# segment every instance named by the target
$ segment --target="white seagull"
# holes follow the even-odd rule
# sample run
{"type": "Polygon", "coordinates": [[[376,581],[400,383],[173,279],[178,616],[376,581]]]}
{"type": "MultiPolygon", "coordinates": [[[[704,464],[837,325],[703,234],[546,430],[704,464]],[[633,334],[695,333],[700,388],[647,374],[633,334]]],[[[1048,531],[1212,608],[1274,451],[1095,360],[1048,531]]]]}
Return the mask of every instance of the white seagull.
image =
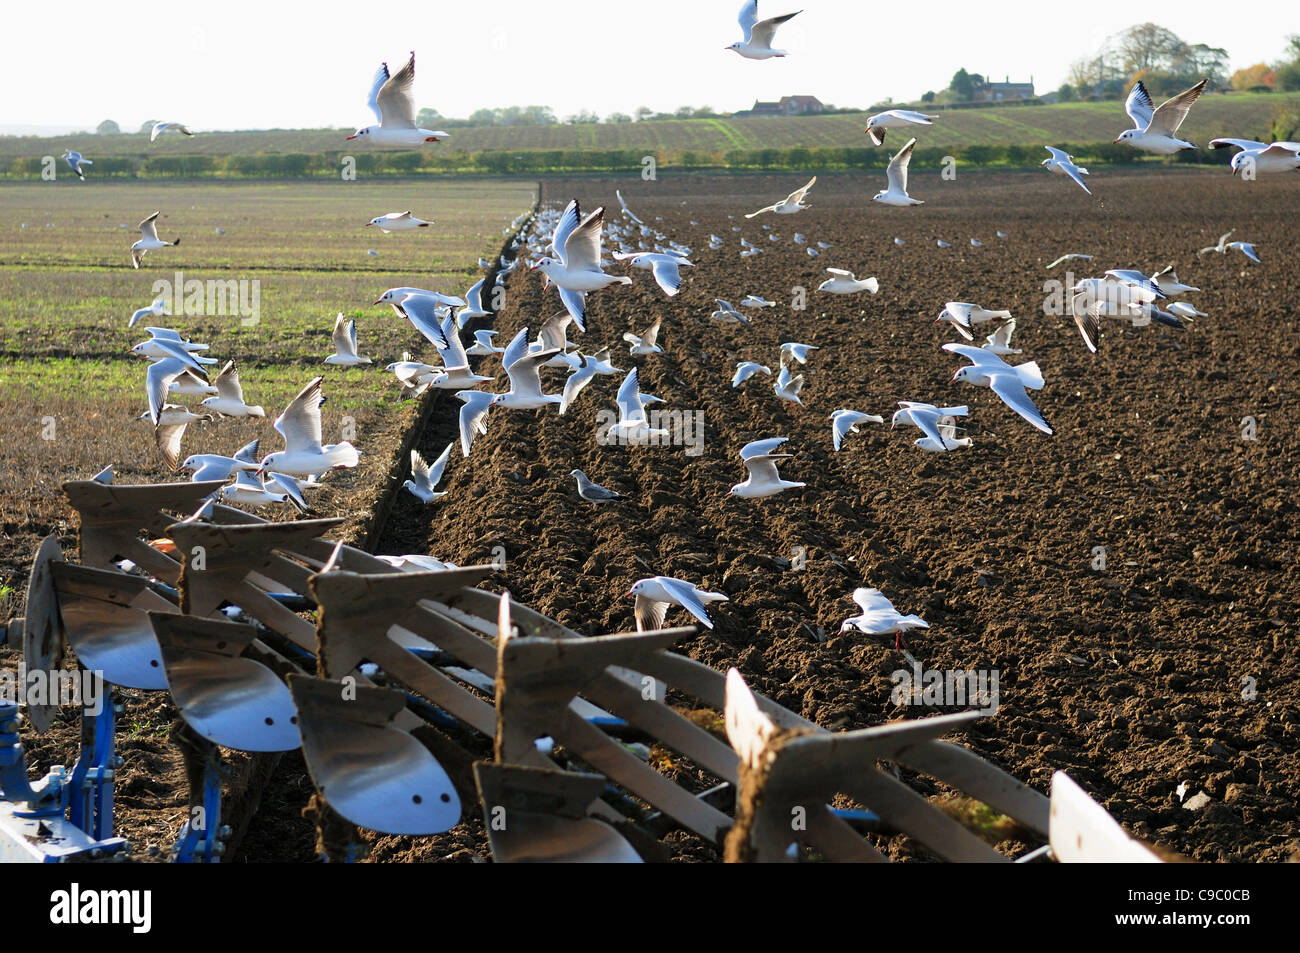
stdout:
{"type": "Polygon", "coordinates": [[[137,226],[143,237],[132,245],[131,251],[133,266],[138,269],[141,261],[147,252],[165,247],[179,245],[180,238],[170,242],[159,240],[156,229],[156,220],[160,213],[156,211],[137,226]]]}
{"type": "Polygon", "coordinates": [[[853,593],[853,599],[862,611],[860,615],[845,620],[841,626],[840,632],[856,630],[865,634],[895,634],[895,649],[905,647],[901,634],[915,628],[929,628],[929,624],[914,614],[902,615],[894,607],[891,601],[875,588],[859,587],[853,593]]]}
{"type": "Polygon", "coordinates": [[[1258,263],[1260,262],[1254,244],[1240,241],[1232,242],[1226,240],[1236,231],[1231,229],[1228,233],[1224,233],[1219,239],[1217,245],[1199,249],[1198,256],[1210,252],[1215,252],[1223,254],[1230,250],[1240,251],[1250,259],[1258,263]]]}
{"type": "Polygon", "coordinates": [[[332,335],[335,353],[326,357],[324,363],[348,367],[373,363],[370,358],[360,356],[357,349],[357,334],[355,321],[346,319],[342,312],[338,312],[332,335]]]}
{"type": "Polygon", "coordinates": [[[152,127],[150,136],[151,142],[156,140],[161,135],[171,133],[175,133],[187,136],[193,136],[194,134],[185,124],[173,121],[165,121],[161,122],[156,122],[152,127]]]}
{"type": "Polygon", "coordinates": [[[622,339],[630,344],[629,350],[632,357],[636,357],[658,353],[662,353],[662,348],[656,343],[663,319],[659,318],[645,331],[640,335],[630,332],[625,332],[622,339]]]}
{"type": "Polygon", "coordinates": [[[879,113],[868,118],[865,132],[876,146],[882,145],[886,137],[886,130],[893,128],[905,128],[916,125],[931,125],[939,116],[932,116],[916,111],[901,109],[891,109],[879,113]]]}
{"type": "Polygon", "coordinates": [[[82,166],[94,165],[93,161],[85,158],[78,152],[68,149],[62,157],[79,178],[82,182],[86,179],[82,170],[82,166]]]}
{"type": "Polygon", "coordinates": [[[437,492],[436,488],[442,477],[448,462],[453,443],[449,443],[432,465],[426,462],[415,448],[411,449],[411,476],[402,486],[423,502],[427,504],[446,496],[447,492],[437,492]]]}
{"type": "Polygon", "coordinates": [[[1199,288],[1181,283],[1173,269],[1174,265],[1170,265],[1165,268],[1152,274],[1151,279],[1164,294],[1170,297],[1178,296],[1190,292],[1200,292],[1199,288]]]}
{"type": "Polygon", "coordinates": [[[1040,164],[1045,167],[1051,172],[1068,176],[1090,195],[1092,194],[1080,176],[1089,174],[1087,169],[1077,166],[1070,155],[1064,151],[1050,146],[1044,146],[1051,155],[1040,164]]]}
{"type": "Polygon", "coordinates": [[[842,442],[849,433],[859,433],[859,425],[863,423],[884,423],[883,416],[871,415],[848,409],[838,409],[829,418],[832,422],[833,440],[834,450],[839,452],[842,442]]]}
{"type": "Polygon", "coordinates": [[[1242,150],[1233,156],[1230,164],[1234,175],[1242,172],[1244,179],[1259,174],[1292,171],[1300,168],[1300,142],[1281,141],[1268,144],[1258,141],[1224,138],[1214,138],[1208,144],[1214,148],[1235,147],[1242,150]]]}
{"type": "Polygon", "coordinates": [[[924,436],[915,440],[913,445],[926,452],[947,452],[958,449],[967,448],[973,445],[972,439],[968,437],[958,438],[956,434],[956,424],[952,422],[941,422],[936,425],[941,439],[935,440],[928,436],[924,436]]]}
{"type": "Polygon", "coordinates": [[[793,214],[809,207],[804,202],[808,192],[817,180],[815,175],[807,184],[791,193],[785,198],[769,206],[760,209],[755,212],[746,214],[745,218],[750,219],[767,212],[772,212],[776,214],[793,214]]]}
{"type": "Polygon", "coordinates": [[[463,328],[469,320],[478,318],[493,317],[493,313],[483,309],[481,296],[484,279],[480,278],[476,283],[469,288],[465,295],[466,306],[457,311],[456,318],[458,328],[463,328]]]}
{"type": "Polygon", "coordinates": [[[729,601],[727,596],[720,593],[704,591],[682,580],[664,576],[656,576],[642,579],[633,584],[626,595],[634,597],[634,614],[638,632],[661,628],[667,609],[671,606],[678,606],[687,610],[707,628],[712,629],[714,624],[708,617],[707,605],[712,602],[729,601]]]}
{"type": "Polygon", "coordinates": [[[887,170],[888,188],[877,193],[872,199],[888,206],[903,207],[925,204],[920,200],[916,200],[907,194],[908,169],[916,139],[912,138],[890,160],[887,170]]]}
{"type": "Polygon", "coordinates": [[[401,212],[394,212],[379,216],[365,223],[365,227],[375,226],[385,233],[410,230],[431,226],[433,222],[419,219],[413,216],[411,210],[401,212]]]}
{"type": "Polygon", "coordinates": [[[324,400],[322,389],[323,378],[317,375],[302,389],[274,422],[274,426],[284,439],[285,450],[269,454],[262,459],[258,471],[259,475],[272,471],[298,477],[321,474],[333,469],[355,467],[359,462],[359,452],[348,442],[331,445],[322,445],[322,425],[320,407],[324,400]]]}
{"type": "Polygon", "coordinates": [[[738,387],[755,374],[760,372],[766,375],[770,376],[771,372],[768,367],[751,361],[745,361],[737,364],[737,368],[732,380],[732,385],[733,389],[738,387]]]}
{"type": "Polygon", "coordinates": [[[710,314],[710,318],[717,321],[738,323],[746,327],[752,327],[751,322],[728,301],[720,298],[715,300],[718,308],[710,314]]]}
{"type": "Polygon", "coordinates": [[[834,268],[826,268],[826,272],[833,276],[819,285],[817,290],[837,294],[854,294],[862,291],[866,291],[874,295],[879,291],[879,282],[874,276],[859,281],[851,271],[834,268]]]}
{"type": "Polygon", "coordinates": [[[147,317],[157,317],[170,315],[167,301],[164,297],[154,301],[150,306],[136,310],[132,315],[128,323],[128,328],[132,328],[141,320],[147,317]]]}
{"type": "Polygon", "coordinates": [[[895,412],[891,421],[891,429],[896,428],[899,423],[910,424],[917,427],[938,446],[948,447],[949,443],[938,429],[940,424],[949,422],[949,418],[968,415],[968,407],[964,405],[949,407],[939,407],[928,403],[899,401],[900,409],[895,412]]]}
{"type": "Polygon", "coordinates": [[[415,119],[415,105],[412,91],[415,72],[415,56],[412,50],[408,63],[395,75],[390,75],[387,63],[383,63],[375,75],[367,101],[369,107],[379,122],[359,129],[347,138],[351,140],[361,138],[379,145],[396,145],[417,146],[427,142],[435,142],[448,137],[448,133],[418,128],[415,119]]]}
{"type": "Polygon", "coordinates": [[[598,375],[611,375],[622,371],[610,364],[610,352],[607,347],[593,355],[580,355],[581,363],[575,367],[566,380],[558,413],[563,416],[582,390],[598,375]]]}
{"type": "Polygon", "coordinates": [[[802,374],[792,377],[788,365],[782,361],[779,369],[778,376],[773,386],[776,395],[783,400],[803,406],[799,394],[805,382],[802,374]]]}
{"type": "Polygon", "coordinates": [[[608,275],[601,270],[601,241],[604,211],[603,205],[583,218],[577,200],[573,199],[562,213],[554,231],[551,246],[552,256],[544,257],[531,266],[530,270],[540,270],[544,277],[544,285],[554,282],[560,290],[560,297],[581,331],[585,331],[585,293],[617,284],[632,284],[631,277],[608,275]]]}
{"type": "Polygon", "coordinates": [[[936,323],[949,322],[968,340],[973,340],[972,325],[1000,319],[1009,319],[1013,316],[1006,310],[988,310],[970,302],[947,302],[944,309],[936,319],[936,323]]]}
{"type": "Polygon", "coordinates": [[[1157,154],[1172,154],[1185,149],[1196,149],[1194,144],[1177,138],[1175,134],[1185,119],[1191,107],[1206,88],[1209,79],[1202,79],[1199,83],[1169,99],[1153,110],[1153,102],[1141,80],[1135,84],[1126,101],[1125,108],[1135,127],[1121,133],[1114,141],[1157,154]]]}
{"type": "Polygon", "coordinates": [[[982,348],[998,356],[1003,356],[1023,353],[1020,349],[1010,347],[1011,338],[1016,328],[1016,320],[1012,318],[996,330],[993,334],[988,336],[982,348]]]}
{"type": "Polygon", "coordinates": [[[459,427],[463,456],[469,456],[471,446],[477,434],[486,434],[486,419],[488,412],[494,401],[495,395],[484,391],[470,390],[459,390],[454,395],[463,402],[459,415],[459,427]]]}
{"type": "Polygon", "coordinates": [[[746,59],[760,60],[787,56],[786,51],[772,48],[775,32],[778,27],[802,11],[787,14],[758,21],[758,0],[749,0],[741,9],[738,20],[743,33],[743,40],[734,43],[725,48],[734,51],[746,59]]]}
{"type": "Polygon", "coordinates": [[[745,456],[742,449],[742,459],[748,475],[746,480],[731,487],[727,495],[750,499],[766,498],[788,490],[806,487],[806,483],[783,480],[778,471],[778,460],[791,458],[792,454],[779,454],[770,452],[760,453],[745,456]]]}
{"type": "Polygon", "coordinates": [[[492,342],[492,338],[498,334],[497,330],[485,329],[480,329],[474,332],[475,343],[466,349],[467,356],[487,356],[504,353],[504,348],[496,347],[492,342]]]}
{"type": "Polygon", "coordinates": [[[202,400],[201,405],[223,416],[238,417],[265,417],[265,412],[262,406],[249,406],[245,401],[238,371],[235,363],[232,359],[224,365],[213,381],[218,395],[202,400]]]}
{"type": "Polygon", "coordinates": [[[656,282],[668,297],[674,297],[680,289],[681,283],[680,266],[693,266],[690,261],[677,255],[643,252],[633,253],[613,252],[613,259],[628,262],[631,266],[644,270],[650,270],[656,282]]]}
{"type": "Polygon", "coordinates": [[[972,360],[972,365],[960,368],[954,375],[952,382],[962,381],[978,386],[988,387],[1013,410],[1040,431],[1052,435],[1053,431],[1026,393],[1026,388],[1041,390],[1045,383],[1036,361],[1030,361],[1013,367],[991,352],[969,345],[949,343],[942,346],[946,350],[972,360]]]}

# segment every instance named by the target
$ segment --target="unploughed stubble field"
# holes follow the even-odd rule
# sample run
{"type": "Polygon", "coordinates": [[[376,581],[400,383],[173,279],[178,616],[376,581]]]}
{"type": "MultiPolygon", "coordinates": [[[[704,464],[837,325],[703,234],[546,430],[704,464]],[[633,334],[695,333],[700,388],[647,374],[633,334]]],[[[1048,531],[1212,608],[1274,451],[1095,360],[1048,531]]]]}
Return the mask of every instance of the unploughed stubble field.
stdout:
{"type": "MultiPolygon", "coordinates": [[[[629,584],[646,575],[669,574],[730,597],[713,612],[716,627],[680,641],[677,649],[721,670],[735,664],[753,687],[833,731],[942,712],[894,705],[891,674],[908,664],[891,639],[838,632],[856,586],[873,586],[932,627],[910,635],[908,649],[926,669],[998,671],[998,712],[951,737],[1046,793],[1053,770],[1065,769],[1138,837],[1196,860],[1278,861],[1296,852],[1300,793],[1300,666],[1294,650],[1300,589],[1297,567],[1297,291],[1292,274],[1300,175],[1242,183],[1220,169],[1094,175],[1095,198],[1044,172],[912,176],[921,207],[889,210],[869,201],[884,176],[821,176],[799,216],[741,218],[804,183],[804,176],[545,180],[544,201],[613,205],[616,187],[645,220],[696,251],[680,295],[668,301],[647,276],[594,295],[583,351],[614,345],[617,367],[640,366],[642,390],[703,418],[703,448],[601,446],[596,413],[612,408],[620,377],[597,378],[568,412],[494,410],[467,460],[455,451],[434,506],[399,494],[379,551],[428,553],[466,566],[505,548],[506,569],[492,584],[576,630],[601,634],[633,627],[629,584]],[[1067,251],[1097,256],[1075,275],[1173,263],[1206,316],[1183,332],[1108,324],[1099,355],[1089,355],[1069,319],[1043,313],[1048,262],[1067,251]],[[961,361],[938,348],[956,334],[933,320],[948,299],[1010,309],[1020,324],[1014,344],[1042,366],[1047,386],[1034,399],[1058,433],[1039,434],[988,392],[949,382],[961,361]],[[900,399],[970,404],[971,449],[935,456],[912,447],[917,430],[867,424],[834,453],[828,416],[842,406],[886,416],[900,399]],[[764,501],[727,499],[746,441],[789,436],[781,474],[808,487],[764,501]],[[778,401],[763,375],[731,389],[735,363],[750,358],[776,370],[780,343],[813,343],[802,408],[778,401]],[[880,278],[880,294],[839,297],[815,292],[829,265],[880,278]],[[751,313],[753,330],[710,322],[715,295],[737,302],[751,292],[779,305],[751,313]],[[575,495],[573,467],[631,498],[596,510],[575,495]],[[1263,261],[1194,253],[1229,229],[1257,244],[1263,261]],[[659,319],[663,354],[632,360],[620,338],[659,319]],[[834,246],[815,259],[789,240],[795,230],[834,246]],[[1195,812],[1180,804],[1179,785],[1211,800],[1195,812]],[[764,254],[740,259],[740,236],[759,244],[764,254]],[[796,286],[808,289],[808,308],[792,309],[796,286]],[[1257,421],[1256,440],[1241,438],[1245,416],[1257,421]],[[709,233],[724,237],[723,250],[708,251],[709,233]]],[[[137,406],[123,370],[114,396],[85,400],[85,375],[47,365],[4,392],[5,497],[5,528],[25,546],[47,530],[71,534],[56,486],[114,459],[132,480],[161,477],[145,436],[128,433],[137,406]],[[35,438],[44,407],[32,382],[62,396],[53,414],[75,432],[64,460],[35,438]]],[[[294,272],[262,296],[268,338],[191,328],[206,339],[247,341],[250,395],[273,406],[316,370],[334,310],[355,301],[364,353],[407,346],[408,330],[365,306],[378,288],[428,275],[428,260],[408,251],[403,271],[366,273],[392,264],[361,259],[366,247],[409,248],[423,236],[360,237],[321,222],[347,256],[304,247],[306,259],[360,261],[356,272],[294,272]],[[321,279],[352,282],[336,295],[311,293],[321,279]],[[272,364],[290,380],[255,375],[272,364]]],[[[4,336],[12,340],[14,314],[44,316],[55,333],[26,334],[23,358],[6,342],[7,364],[96,349],[99,369],[123,362],[125,313],[148,300],[148,283],[118,269],[24,268],[6,229],[4,336]],[[85,305],[112,286],[112,308],[85,305]]],[[[123,830],[141,845],[168,845],[184,815],[185,783],[164,733],[170,715],[146,698],[130,702],[118,801],[123,830]]],[[[173,202],[160,230],[196,240],[146,259],[160,275],[216,246],[211,227],[239,219],[269,247],[286,238],[260,201],[217,186],[171,192],[132,185],[140,214],[105,208],[107,229],[152,211],[168,193],[228,198],[208,219],[173,202]]],[[[299,815],[312,787],[297,753],[284,757],[236,860],[311,860],[315,829],[299,815]]],[[[469,805],[463,824],[439,837],[368,837],[372,860],[465,860],[488,854],[478,810],[469,805]]],[[[502,341],[560,308],[537,274],[516,270],[496,325],[502,341]]],[[[328,378],[327,429],[346,400],[395,403],[392,393],[350,370],[328,378]]],[[[440,394],[418,446],[431,459],[456,435],[456,400],[440,394]]],[[[505,186],[476,246],[485,255],[531,189],[505,186]]],[[[695,766],[656,746],[651,762],[694,791],[714,782],[695,766]]],[[[717,860],[719,851],[688,836],[667,838],[675,860],[717,860]]],[[[877,847],[898,860],[930,857],[903,837],[873,836],[877,847]]],[[[75,734],[34,739],[46,761],[68,756],[75,734]]],[[[357,199],[348,221],[419,202],[357,199]]],[[[87,255],[108,265],[130,242],[114,232],[87,255]]],[[[505,390],[499,361],[485,357],[477,369],[505,390]]],[[[214,431],[228,451],[245,439],[228,424],[214,431]]],[[[906,773],[920,793],[942,799],[943,787],[906,773]]],[[[491,740],[465,734],[470,752],[490,758],[491,740]]],[[[1007,854],[1025,850],[1014,831],[998,835],[1007,854]]],[[[360,470],[329,477],[339,485],[375,478],[360,470]]],[[[562,372],[544,372],[548,392],[562,390],[562,372]]],[[[43,214],[36,188],[18,194],[43,214]]],[[[30,255],[56,253],[43,235],[30,255]]]]}
{"type": "MultiPolygon", "coordinates": [[[[31,556],[44,536],[53,532],[71,547],[75,526],[59,487],[65,480],[86,478],[111,462],[122,482],[141,483],[188,477],[171,474],[155,450],[150,426],[135,419],[144,409],[145,360],[127,353],[149,324],[170,327],[210,347],[203,355],[237,361],[247,402],[265,407],[265,420],[227,420],[190,425],[181,453],[230,453],[257,436],[265,454],[283,447],[271,423],[297,391],[317,374],[325,375],[323,421],[326,440],[338,441],[344,417],[352,418],[363,463],[354,470],[332,473],[311,502],[322,514],[362,518],[388,474],[393,445],[417,414],[384,367],[407,351],[436,357],[433,347],[387,306],[370,305],[389,286],[417,286],[461,294],[481,275],[478,257],[495,258],[510,222],[535,203],[535,182],[357,181],[257,184],[85,182],[61,176],[57,182],[0,186],[0,585],[23,589],[31,556]],[[129,315],[154,301],[154,281],[176,282],[177,271],[186,280],[246,281],[244,303],[250,303],[257,282],[258,323],[246,327],[235,296],[226,313],[149,318],[128,329],[129,315]],[[360,353],[375,360],[370,367],[347,369],[324,365],[338,311],[357,321],[360,353]],[[157,209],[159,236],[182,244],[147,254],[139,271],[132,268],[129,247],[139,236],[136,224],[157,209]],[[436,224],[418,231],[385,235],[363,224],[379,214],[407,209],[436,224]]],[[[198,412],[198,397],[180,401],[198,412]]]]}

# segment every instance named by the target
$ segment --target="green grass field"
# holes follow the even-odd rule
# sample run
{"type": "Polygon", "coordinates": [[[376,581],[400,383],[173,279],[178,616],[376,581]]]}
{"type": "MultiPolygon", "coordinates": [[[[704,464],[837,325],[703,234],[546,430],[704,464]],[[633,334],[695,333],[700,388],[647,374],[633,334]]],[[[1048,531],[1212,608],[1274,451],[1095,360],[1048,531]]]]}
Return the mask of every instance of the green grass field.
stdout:
{"type": "MultiPolygon", "coordinates": [[[[477,127],[452,129],[450,138],[431,149],[471,153],[504,150],[605,150],[638,149],[676,157],[684,152],[721,153],[735,149],[839,147],[860,147],[868,143],[863,133],[866,113],[808,117],[759,117],[653,121],[638,123],[528,127],[477,127]]],[[[1092,102],[1034,106],[1012,106],[959,110],[933,110],[943,118],[919,135],[923,147],[1109,142],[1128,125],[1121,102],[1092,102]]],[[[281,153],[363,152],[368,148],[345,140],[349,130],[305,130],[198,134],[194,138],[165,137],[151,144],[146,135],[0,138],[0,157],[58,155],[67,147],[93,156],[214,155],[281,153]]],[[[1197,102],[1181,132],[1201,146],[1213,136],[1266,137],[1275,111],[1300,109],[1300,94],[1210,94],[1197,102]]]]}
{"type": "MultiPolygon", "coordinates": [[[[131,345],[148,337],[143,326],[158,323],[211,346],[205,355],[238,361],[247,402],[265,406],[267,419],[192,424],[181,453],[230,452],[259,435],[266,454],[283,446],[270,422],[315,374],[325,375],[323,419],[326,440],[339,440],[346,425],[363,454],[361,467],[331,475],[316,500],[322,512],[360,516],[389,471],[394,443],[414,417],[415,405],[401,402],[395,380],[383,368],[406,350],[435,357],[432,346],[388,307],[370,304],[388,287],[409,285],[460,294],[482,274],[476,259],[495,256],[511,221],[535,203],[536,183],[512,181],[436,182],[158,183],[114,181],[89,184],[63,181],[0,185],[0,535],[8,552],[0,562],[0,585],[21,566],[44,533],[69,531],[71,519],[58,488],[65,479],[85,479],[108,462],[127,483],[173,480],[155,449],[150,425],[135,419],[145,408],[145,361],[128,354],[131,345]],[[258,282],[259,321],[247,327],[240,313],[177,315],[126,328],[131,312],[152,302],[157,279],[174,281],[177,271],[186,279],[258,282]],[[375,361],[369,368],[345,369],[323,365],[338,311],[357,320],[360,352],[375,361]],[[160,209],[159,234],[182,244],[148,254],[140,270],[132,269],[129,253],[139,220],[160,209]],[[375,215],[408,209],[437,223],[428,229],[385,235],[363,224],[375,215]]],[[[197,410],[199,397],[177,400],[197,410]]]]}

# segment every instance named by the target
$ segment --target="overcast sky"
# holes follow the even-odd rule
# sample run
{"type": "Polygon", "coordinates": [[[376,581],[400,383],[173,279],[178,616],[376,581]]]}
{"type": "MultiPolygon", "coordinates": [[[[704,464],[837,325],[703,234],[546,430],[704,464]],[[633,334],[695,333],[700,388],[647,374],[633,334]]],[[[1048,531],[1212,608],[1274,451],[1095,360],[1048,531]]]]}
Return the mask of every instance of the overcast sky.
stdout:
{"type": "Polygon", "coordinates": [[[998,79],[1034,80],[1041,92],[1058,87],[1075,58],[1096,51],[1107,35],[1149,18],[1189,41],[1227,48],[1233,69],[1278,57],[1287,33],[1300,32],[1300,6],[1288,0],[1259,0],[1255,3],[1094,0],[1081,4],[1012,0],[924,0],[911,4],[868,3],[863,0],[760,0],[760,18],[804,9],[778,31],[776,45],[789,51],[789,58],[750,62],[723,48],[739,38],[739,0],[446,0],[298,3],[233,1],[197,4],[179,1],[154,5],[82,4],[61,7],[31,3],[8,4],[4,16],[9,42],[0,63],[6,96],[0,130],[60,132],[88,128],[109,117],[131,132],[147,119],[175,119],[200,129],[353,127],[371,122],[364,101],[372,73],[384,59],[395,69],[412,48],[417,53],[416,100],[448,116],[463,117],[480,107],[539,104],[551,106],[560,119],[580,110],[633,112],[640,105],[667,112],[683,104],[732,111],[787,94],[809,94],[836,105],[867,105],[890,97],[901,102],[945,86],[958,66],[998,79]]]}

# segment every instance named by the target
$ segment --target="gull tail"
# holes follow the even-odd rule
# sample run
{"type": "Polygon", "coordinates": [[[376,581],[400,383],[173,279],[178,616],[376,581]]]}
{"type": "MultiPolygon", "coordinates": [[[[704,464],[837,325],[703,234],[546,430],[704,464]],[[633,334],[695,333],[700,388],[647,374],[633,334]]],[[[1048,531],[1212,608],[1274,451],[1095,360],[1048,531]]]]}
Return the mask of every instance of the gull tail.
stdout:
{"type": "Polygon", "coordinates": [[[696,594],[700,601],[706,603],[725,601],[729,601],[729,597],[721,593],[697,590],[696,594]]]}
{"type": "Polygon", "coordinates": [[[1045,382],[1039,366],[1036,361],[1031,361],[1012,367],[1025,387],[1036,390],[1041,390],[1045,382]]]}
{"type": "Polygon", "coordinates": [[[257,417],[265,417],[266,415],[262,406],[249,406],[247,409],[248,416],[257,417]]]}
{"type": "Polygon", "coordinates": [[[323,451],[332,468],[347,467],[356,467],[359,462],[359,453],[348,441],[340,444],[324,447],[323,451]]]}

